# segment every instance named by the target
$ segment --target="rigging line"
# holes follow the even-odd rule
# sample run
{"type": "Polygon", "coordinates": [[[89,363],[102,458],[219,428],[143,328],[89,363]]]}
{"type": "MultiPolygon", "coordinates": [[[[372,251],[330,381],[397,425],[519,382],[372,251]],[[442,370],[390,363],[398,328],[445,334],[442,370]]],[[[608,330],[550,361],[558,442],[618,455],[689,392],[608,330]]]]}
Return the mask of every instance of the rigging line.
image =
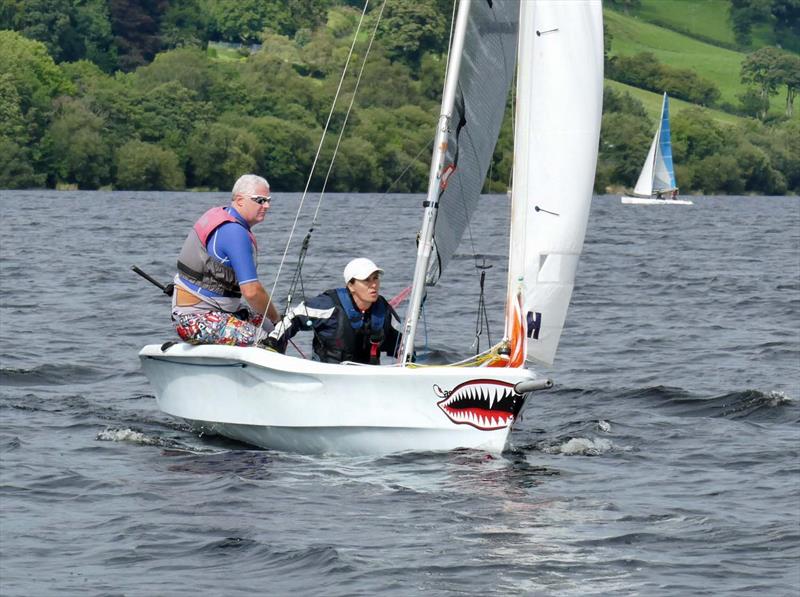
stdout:
{"type": "Polygon", "coordinates": [[[482,257],[482,264],[478,266],[478,257],[471,228],[471,219],[467,218],[467,228],[472,248],[475,269],[479,279],[480,291],[477,315],[475,343],[479,352],[480,345],[480,336],[483,332],[483,324],[485,323],[489,344],[491,344],[491,335],[485,301],[484,294],[484,285],[486,270],[491,268],[492,265],[487,266],[485,256],[482,257]]]}
{"type": "MultiPolygon", "coordinates": [[[[469,238],[472,251],[473,258],[475,263],[476,273],[480,271],[481,267],[478,265],[477,258],[478,257],[472,232],[471,222],[471,218],[465,213],[466,225],[467,223],[466,229],[468,233],[469,238]]],[[[480,193],[478,201],[480,203],[480,193]]],[[[476,212],[478,207],[476,203],[476,212]]],[[[485,264],[485,256],[483,259],[485,264]]],[[[461,195],[463,198],[463,193],[461,195]]]]}
{"type": "Polygon", "coordinates": [[[492,344],[491,334],[490,327],[487,310],[486,309],[485,300],[484,302],[483,298],[481,303],[483,315],[484,323],[487,335],[487,338],[490,345],[492,344]]]}
{"type": "MultiPolygon", "coordinates": [[[[483,305],[483,296],[482,291],[480,296],[479,301],[476,324],[475,329],[475,339],[473,344],[476,350],[476,356],[480,351],[480,337],[482,333],[482,317],[481,308],[483,305]]],[[[483,283],[483,277],[481,281],[483,283]]]]}
{"type": "Polygon", "coordinates": [[[451,25],[449,35],[447,56],[445,62],[445,71],[443,80],[442,95],[444,95],[444,89],[446,85],[447,77],[448,72],[450,64],[449,56],[452,45],[455,25],[456,21],[456,17],[457,7],[458,2],[454,0],[453,4],[453,8],[451,12],[451,25]]]}
{"type": "Polygon", "coordinates": [[[378,29],[387,0],[383,0],[380,10],[376,19],[371,38],[365,52],[348,107],[340,131],[323,184],[320,194],[317,206],[312,222],[312,230],[316,222],[322,201],[333,166],[352,110],[363,73],[378,29]]]}
{"type": "Polygon", "coordinates": [[[311,233],[309,232],[304,239],[300,251],[297,264],[292,279],[287,297],[287,304],[284,310],[284,316],[289,310],[298,281],[300,281],[301,286],[301,290],[303,290],[301,277],[302,269],[307,253],[311,233]]]}
{"type": "Polygon", "coordinates": [[[306,183],[288,239],[276,273],[275,279],[266,309],[264,314],[265,318],[270,305],[274,302],[273,298],[289,249],[300,215],[323,145],[342,87],[353,53],[366,13],[369,4],[369,0],[365,0],[365,2],[359,22],[356,28],[346,61],[321,137],[306,183]]]}
{"type": "Polygon", "coordinates": [[[395,184],[401,180],[405,174],[409,169],[416,161],[422,153],[432,146],[435,140],[435,137],[432,137],[424,147],[412,158],[404,169],[396,179],[392,182],[384,193],[385,194],[390,193],[395,184]]]}
{"type": "MultiPolygon", "coordinates": [[[[300,290],[302,297],[302,304],[303,304],[306,316],[310,318],[308,311],[307,300],[306,301],[305,290],[301,271],[302,269],[302,265],[298,271],[300,290]]],[[[304,323],[306,328],[310,325],[312,325],[313,338],[317,338],[317,332],[316,327],[315,329],[308,318],[304,323]]],[[[300,353],[303,358],[307,358],[305,356],[293,342],[293,345],[300,353]]],[[[313,341],[312,346],[313,348],[313,341]]]]}
{"type": "MultiPolygon", "coordinates": [[[[471,219],[465,212],[465,217],[467,225],[467,230],[469,237],[472,250],[473,257],[475,261],[476,269],[477,267],[477,253],[474,240],[472,233],[471,226],[471,219]]],[[[480,193],[479,197],[478,201],[480,201],[480,193]]],[[[476,212],[477,210],[477,203],[476,205],[476,212]]]]}
{"type": "Polygon", "coordinates": [[[489,327],[489,323],[485,300],[485,285],[486,271],[494,266],[490,265],[487,266],[485,257],[483,257],[481,266],[477,264],[477,255],[476,258],[475,268],[480,271],[480,278],[479,283],[480,291],[476,318],[475,337],[473,344],[476,348],[476,354],[480,353],[480,338],[482,335],[485,327],[490,345],[491,343],[491,333],[489,327]]]}

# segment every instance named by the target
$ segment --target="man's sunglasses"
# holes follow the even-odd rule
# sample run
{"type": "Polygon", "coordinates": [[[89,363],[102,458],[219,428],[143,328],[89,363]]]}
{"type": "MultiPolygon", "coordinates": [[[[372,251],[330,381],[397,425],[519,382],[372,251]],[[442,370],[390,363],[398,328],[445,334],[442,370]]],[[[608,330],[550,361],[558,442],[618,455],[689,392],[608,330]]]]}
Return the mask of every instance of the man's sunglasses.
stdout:
{"type": "Polygon", "coordinates": [[[271,201],[271,196],[266,196],[254,195],[249,197],[250,199],[260,205],[269,205],[271,201]]]}

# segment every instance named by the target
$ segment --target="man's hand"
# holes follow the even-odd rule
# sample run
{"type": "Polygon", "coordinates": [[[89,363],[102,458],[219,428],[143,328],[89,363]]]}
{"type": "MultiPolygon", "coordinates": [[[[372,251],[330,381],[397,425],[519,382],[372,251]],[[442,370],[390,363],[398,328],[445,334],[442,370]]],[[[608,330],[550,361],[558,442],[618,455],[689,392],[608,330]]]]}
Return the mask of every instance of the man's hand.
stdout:
{"type": "Polygon", "coordinates": [[[285,343],[282,343],[270,336],[267,337],[259,341],[257,345],[261,348],[275,352],[284,353],[286,348],[285,343]]]}
{"type": "Polygon", "coordinates": [[[269,295],[259,281],[254,281],[240,285],[242,295],[253,310],[259,313],[266,313],[267,318],[274,323],[278,322],[280,317],[275,304],[270,299],[269,295]]]}

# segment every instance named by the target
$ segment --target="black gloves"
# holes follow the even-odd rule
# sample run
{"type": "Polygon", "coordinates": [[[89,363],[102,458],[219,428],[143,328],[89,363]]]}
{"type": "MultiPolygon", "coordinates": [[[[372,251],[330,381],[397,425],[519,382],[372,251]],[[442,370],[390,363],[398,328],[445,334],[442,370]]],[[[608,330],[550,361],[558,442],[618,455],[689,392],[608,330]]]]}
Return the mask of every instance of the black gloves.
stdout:
{"type": "Polygon", "coordinates": [[[270,336],[267,337],[259,341],[257,344],[258,347],[268,350],[270,350],[281,353],[284,353],[286,348],[286,342],[281,342],[270,336]]]}

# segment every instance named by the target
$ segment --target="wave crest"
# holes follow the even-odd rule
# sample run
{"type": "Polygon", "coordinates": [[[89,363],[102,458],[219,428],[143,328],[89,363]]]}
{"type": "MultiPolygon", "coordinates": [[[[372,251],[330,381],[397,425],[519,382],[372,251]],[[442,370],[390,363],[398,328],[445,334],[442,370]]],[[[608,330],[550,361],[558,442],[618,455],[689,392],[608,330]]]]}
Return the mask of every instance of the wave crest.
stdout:
{"type": "Polygon", "coordinates": [[[594,440],[580,437],[572,438],[562,444],[549,446],[542,449],[543,452],[550,454],[597,456],[608,452],[612,450],[614,446],[610,440],[599,438],[594,440]]]}

